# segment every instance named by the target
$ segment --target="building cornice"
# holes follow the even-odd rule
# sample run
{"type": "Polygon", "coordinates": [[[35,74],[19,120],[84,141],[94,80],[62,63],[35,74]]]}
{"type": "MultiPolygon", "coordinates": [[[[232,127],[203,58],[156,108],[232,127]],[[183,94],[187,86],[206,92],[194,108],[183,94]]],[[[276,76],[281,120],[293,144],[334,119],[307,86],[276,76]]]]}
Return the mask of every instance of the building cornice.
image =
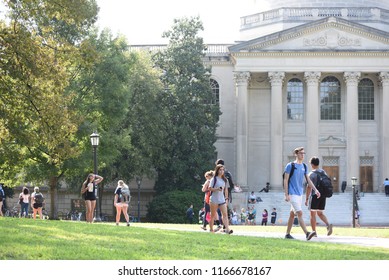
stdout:
{"type": "Polygon", "coordinates": [[[323,57],[346,57],[350,56],[355,57],[389,57],[389,51],[358,51],[317,51],[313,50],[301,51],[295,50],[297,51],[272,51],[250,52],[233,52],[232,55],[237,58],[265,57],[314,57],[318,56],[323,57]]]}

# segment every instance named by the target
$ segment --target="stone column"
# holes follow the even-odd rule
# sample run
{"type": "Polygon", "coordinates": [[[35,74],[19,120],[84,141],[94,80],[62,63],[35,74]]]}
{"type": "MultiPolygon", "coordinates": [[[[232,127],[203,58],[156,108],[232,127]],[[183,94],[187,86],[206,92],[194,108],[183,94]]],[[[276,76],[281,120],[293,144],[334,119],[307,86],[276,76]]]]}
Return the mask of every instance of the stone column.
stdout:
{"type": "Polygon", "coordinates": [[[360,76],[360,72],[345,72],[344,77],[346,84],[346,126],[347,148],[347,181],[349,182],[352,176],[358,177],[358,185],[360,181],[359,172],[359,136],[358,127],[359,123],[358,118],[358,83],[360,76]]]}
{"type": "Polygon", "coordinates": [[[319,80],[321,76],[321,72],[305,72],[304,75],[307,86],[307,91],[306,114],[305,118],[306,128],[307,146],[305,147],[306,155],[306,160],[308,160],[313,156],[319,156],[319,149],[318,145],[319,139],[319,117],[320,111],[319,92],[318,88],[319,80]]]}
{"type": "Polygon", "coordinates": [[[270,140],[271,151],[270,158],[270,185],[281,192],[282,188],[282,179],[283,167],[282,161],[283,151],[283,119],[284,111],[282,105],[282,90],[283,80],[285,76],[285,72],[269,72],[268,75],[270,80],[271,86],[271,127],[270,131],[271,135],[270,140]]]}
{"type": "Polygon", "coordinates": [[[237,184],[243,187],[248,187],[248,83],[250,79],[250,72],[234,72],[234,78],[236,83],[237,89],[237,130],[236,132],[237,158],[236,167],[237,165],[236,184],[237,184]]]}
{"type": "Polygon", "coordinates": [[[389,118],[389,72],[381,72],[379,76],[382,84],[382,102],[380,106],[380,111],[382,112],[381,125],[381,154],[381,167],[379,168],[381,181],[378,183],[381,184],[386,177],[389,177],[389,118]]]}

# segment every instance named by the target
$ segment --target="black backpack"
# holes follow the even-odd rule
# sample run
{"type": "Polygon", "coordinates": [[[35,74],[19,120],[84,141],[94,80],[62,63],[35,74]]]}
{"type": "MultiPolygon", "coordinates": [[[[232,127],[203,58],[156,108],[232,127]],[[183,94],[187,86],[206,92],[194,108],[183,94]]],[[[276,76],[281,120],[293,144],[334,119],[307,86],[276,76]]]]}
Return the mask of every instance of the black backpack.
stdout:
{"type": "Polygon", "coordinates": [[[42,193],[38,192],[40,193],[36,193],[34,197],[35,199],[35,203],[40,204],[42,204],[44,200],[42,193]]]}
{"type": "Polygon", "coordinates": [[[333,188],[331,179],[328,176],[324,171],[317,171],[317,170],[313,172],[316,173],[317,177],[317,186],[316,186],[321,194],[322,195],[328,198],[332,197],[333,193],[333,188]]]}
{"type": "Polygon", "coordinates": [[[225,170],[225,176],[227,180],[229,185],[228,188],[229,201],[231,204],[232,200],[232,190],[234,186],[233,180],[232,179],[232,175],[229,171],[225,170]]]}

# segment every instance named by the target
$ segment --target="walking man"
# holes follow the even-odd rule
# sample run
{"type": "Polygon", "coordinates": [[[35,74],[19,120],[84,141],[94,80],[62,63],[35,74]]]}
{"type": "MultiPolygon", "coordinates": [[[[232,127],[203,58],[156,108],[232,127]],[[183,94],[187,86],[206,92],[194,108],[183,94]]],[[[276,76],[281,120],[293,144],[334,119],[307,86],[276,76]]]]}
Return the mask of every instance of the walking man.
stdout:
{"type": "MultiPolygon", "coordinates": [[[[310,220],[312,231],[316,233],[316,213],[320,219],[326,224],[327,228],[327,236],[330,236],[332,233],[332,229],[333,225],[329,223],[327,218],[324,213],[326,202],[326,197],[323,195],[318,198],[312,190],[313,189],[308,185],[306,193],[306,199],[305,204],[309,207],[310,211],[310,220]]],[[[310,160],[312,170],[309,174],[309,177],[313,184],[317,187],[319,182],[318,173],[324,173],[326,174],[324,170],[319,168],[319,162],[320,164],[319,158],[313,156],[310,160]]]]}
{"type": "Polygon", "coordinates": [[[290,233],[292,228],[295,215],[296,213],[300,226],[306,235],[306,239],[309,240],[316,235],[316,232],[308,232],[305,223],[303,219],[302,204],[303,188],[303,183],[304,177],[308,184],[315,192],[318,198],[320,198],[320,194],[307,175],[308,175],[308,169],[305,163],[303,163],[305,152],[303,147],[299,147],[294,150],[294,154],[296,158],[296,160],[287,164],[284,171],[284,183],[283,181],[285,196],[285,200],[291,204],[291,208],[287,226],[287,229],[285,237],[287,239],[294,239],[290,233]]]}

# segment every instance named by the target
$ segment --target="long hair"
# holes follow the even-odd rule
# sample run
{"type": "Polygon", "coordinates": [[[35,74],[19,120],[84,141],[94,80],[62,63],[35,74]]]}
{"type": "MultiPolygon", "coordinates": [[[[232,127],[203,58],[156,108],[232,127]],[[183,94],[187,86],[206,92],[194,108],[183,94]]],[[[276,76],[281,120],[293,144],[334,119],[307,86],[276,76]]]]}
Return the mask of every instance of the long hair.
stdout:
{"type": "Polygon", "coordinates": [[[91,176],[95,176],[93,175],[95,174],[92,173],[88,174],[88,175],[86,179],[83,183],[82,186],[84,187],[89,183],[91,182],[90,179],[91,176]]]}
{"type": "MultiPolygon", "coordinates": [[[[217,166],[216,164],[214,175],[215,177],[219,176],[219,173],[218,173],[221,168],[224,168],[224,165],[220,164],[218,164],[217,166]]],[[[227,182],[227,180],[224,174],[224,172],[221,177],[225,182],[226,184],[227,182]]]]}
{"type": "Polygon", "coordinates": [[[118,183],[117,187],[128,188],[129,188],[124,182],[123,180],[119,180],[118,183]]]}

